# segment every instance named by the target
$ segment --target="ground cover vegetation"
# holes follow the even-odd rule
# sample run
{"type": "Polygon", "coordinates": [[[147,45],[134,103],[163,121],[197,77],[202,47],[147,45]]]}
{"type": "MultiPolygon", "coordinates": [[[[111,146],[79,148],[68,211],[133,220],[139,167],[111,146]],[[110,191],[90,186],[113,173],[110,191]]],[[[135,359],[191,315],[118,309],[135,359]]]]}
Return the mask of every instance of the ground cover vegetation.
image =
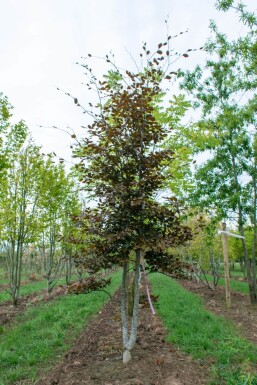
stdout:
{"type": "MultiPolygon", "coordinates": [[[[249,293],[249,288],[247,282],[242,282],[234,279],[230,279],[230,288],[235,291],[247,294],[249,293]]],[[[225,286],[225,279],[221,277],[220,277],[217,284],[221,286],[225,286]]],[[[210,282],[214,281],[213,280],[213,276],[209,275],[204,275],[206,276],[202,278],[205,279],[206,279],[210,282]]]]}
{"type": "MultiPolygon", "coordinates": [[[[20,292],[19,293],[19,298],[40,292],[45,292],[47,297],[49,295],[44,277],[42,277],[42,279],[34,281],[26,281],[24,284],[21,280],[20,292]]],[[[10,301],[10,295],[8,291],[4,290],[0,292],[0,302],[10,301]]],[[[61,286],[65,287],[67,286],[67,282],[66,277],[58,277],[56,286],[61,286]]],[[[78,280],[78,276],[76,274],[72,274],[74,275],[71,275],[71,281],[69,281],[69,285],[73,282],[78,280]]]]}
{"type": "MultiPolygon", "coordinates": [[[[100,292],[94,292],[87,296],[80,296],[68,295],[59,297],[49,302],[35,306],[31,306],[21,315],[16,317],[15,322],[10,326],[2,327],[0,337],[1,350],[0,355],[0,385],[14,384],[18,381],[27,380],[35,381],[39,372],[50,366],[56,357],[60,357],[71,345],[75,338],[82,329],[85,328],[90,319],[98,312],[109,297],[106,293],[100,292]],[[24,341],[26,341],[26,348],[24,351],[24,341]]],[[[117,272],[112,275],[112,282],[108,289],[110,296],[117,290],[120,280],[120,272],[117,272]]]]}
{"type": "Polygon", "coordinates": [[[151,274],[149,277],[153,287],[153,293],[161,295],[156,308],[163,320],[168,333],[167,339],[174,344],[191,355],[195,359],[208,361],[210,365],[210,371],[211,377],[210,384],[253,384],[257,383],[257,376],[255,371],[257,358],[257,346],[246,341],[236,332],[231,323],[220,317],[213,315],[204,308],[202,301],[197,295],[188,292],[177,283],[162,275],[158,274],[151,274]]]}

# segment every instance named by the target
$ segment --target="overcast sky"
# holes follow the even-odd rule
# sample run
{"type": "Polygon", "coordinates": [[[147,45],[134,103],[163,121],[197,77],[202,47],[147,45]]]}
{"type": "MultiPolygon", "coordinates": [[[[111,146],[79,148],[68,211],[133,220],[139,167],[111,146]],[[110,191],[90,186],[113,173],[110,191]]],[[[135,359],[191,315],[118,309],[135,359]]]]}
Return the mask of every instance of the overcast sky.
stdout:
{"type": "MultiPolygon", "coordinates": [[[[169,33],[173,34],[188,29],[189,31],[174,42],[179,50],[183,51],[189,48],[198,48],[203,45],[209,35],[209,19],[215,19],[221,30],[232,36],[237,36],[243,32],[242,25],[237,24],[237,18],[233,12],[225,13],[217,12],[214,8],[214,0],[0,0],[0,92],[7,96],[14,107],[14,120],[24,119],[28,125],[36,144],[42,145],[45,152],[55,151],[58,155],[69,160],[71,152],[69,147],[72,139],[61,131],[47,127],[57,126],[61,128],[72,127],[77,134],[81,135],[80,125],[86,124],[86,118],[69,98],[59,91],[57,87],[70,92],[86,105],[89,101],[83,86],[83,69],[75,63],[82,62],[80,58],[90,53],[94,55],[103,56],[111,50],[115,53],[117,62],[131,66],[131,60],[127,51],[136,58],[144,40],[152,46],[165,39],[166,31],[164,20],[168,18],[169,33]]],[[[196,52],[191,55],[189,63],[192,67],[205,59],[202,52],[196,52]]],[[[244,0],[251,10],[257,10],[256,0],[244,0]]],[[[100,63],[97,71],[101,71],[100,63]]]]}

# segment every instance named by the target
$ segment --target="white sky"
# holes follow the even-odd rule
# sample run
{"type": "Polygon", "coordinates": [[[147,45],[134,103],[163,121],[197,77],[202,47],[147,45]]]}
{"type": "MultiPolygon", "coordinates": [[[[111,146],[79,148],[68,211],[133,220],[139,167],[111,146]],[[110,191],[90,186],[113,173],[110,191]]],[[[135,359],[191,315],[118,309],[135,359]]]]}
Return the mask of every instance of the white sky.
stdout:
{"type": "MultiPolygon", "coordinates": [[[[242,32],[242,25],[237,25],[237,17],[234,12],[225,13],[217,12],[214,8],[214,0],[0,0],[0,92],[7,96],[14,107],[14,121],[24,119],[28,125],[36,144],[42,145],[45,152],[55,151],[61,157],[70,160],[72,139],[61,131],[46,127],[57,126],[63,129],[71,126],[77,134],[81,134],[80,126],[87,123],[86,118],[70,99],[58,90],[57,87],[69,92],[78,98],[81,103],[85,105],[89,102],[85,87],[81,84],[84,80],[82,68],[75,64],[81,57],[89,54],[103,56],[111,50],[115,53],[116,60],[124,66],[131,66],[131,60],[126,50],[136,58],[144,40],[154,46],[165,39],[166,33],[165,19],[169,16],[169,33],[172,34],[189,29],[188,33],[181,36],[174,42],[181,52],[191,48],[198,48],[203,45],[209,35],[208,27],[210,19],[214,19],[224,32],[237,36],[242,32]],[[40,129],[39,124],[45,127],[40,129]]],[[[188,65],[192,67],[199,62],[204,62],[204,53],[195,52],[186,60],[188,65]]],[[[251,10],[257,10],[256,0],[244,0],[251,10]]]]}

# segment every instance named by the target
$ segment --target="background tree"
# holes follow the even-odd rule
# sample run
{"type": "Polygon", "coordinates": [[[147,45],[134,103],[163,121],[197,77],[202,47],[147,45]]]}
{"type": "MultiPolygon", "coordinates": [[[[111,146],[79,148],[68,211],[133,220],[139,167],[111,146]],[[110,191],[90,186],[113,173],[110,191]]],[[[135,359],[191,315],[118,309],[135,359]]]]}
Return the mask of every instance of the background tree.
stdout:
{"type": "Polygon", "coordinates": [[[4,171],[10,164],[10,156],[12,152],[17,152],[21,147],[25,141],[27,134],[27,128],[23,120],[15,124],[11,124],[12,111],[13,107],[9,102],[7,97],[0,93],[0,178],[4,171]]]}
{"type": "Polygon", "coordinates": [[[59,239],[61,242],[62,254],[64,259],[65,267],[65,273],[66,283],[70,284],[72,272],[74,269],[79,277],[79,280],[82,280],[83,274],[81,275],[74,265],[74,257],[79,250],[80,250],[79,245],[73,244],[70,242],[65,242],[72,234],[73,238],[78,231],[76,227],[76,222],[73,221],[74,216],[77,217],[81,214],[82,210],[82,201],[79,195],[79,189],[78,184],[76,180],[71,173],[69,182],[70,186],[69,188],[69,192],[66,198],[63,203],[63,209],[64,215],[62,219],[62,223],[61,238],[59,239]]]}
{"type": "MultiPolygon", "coordinates": [[[[209,159],[198,168],[194,176],[196,180],[196,188],[192,196],[195,203],[205,208],[215,209],[221,218],[229,218],[237,221],[240,235],[244,236],[244,225],[252,218],[254,232],[256,233],[256,178],[254,140],[252,130],[256,123],[256,72],[253,68],[254,59],[253,54],[256,38],[256,31],[251,27],[244,38],[229,42],[226,36],[219,32],[214,22],[211,22],[211,29],[214,36],[205,44],[205,49],[210,55],[210,59],[206,63],[204,70],[198,66],[195,71],[185,73],[182,86],[195,96],[194,106],[202,110],[202,119],[197,122],[188,136],[189,141],[194,148],[195,153],[208,151],[209,159]]],[[[246,264],[251,302],[257,303],[256,280],[256,251],[252,254],[253,264],[251,264],[245,239],[242,239],[246,264]]],[[[229,2],[218,2],[224,6],[229,2]]]]}
{"type": "Polygon", "coordinates": [[[166,180],[166,187],[179,199],[184,200],[193,188],[193,184],[191,181],[192,172],[191,170],[193,161],[193,148],[187,144],[186,138],[189,127],[185,121],[185,117],[191,106],[190,100],[189,102],[183,94],[173,95],[173,98],[169,102],[168,108],[157,108],[155,117],[161,125],[168,125],[170,128],[170,133],[164,143],[164,148],[173,150],[175,156],[172,162],[167,161],[166,180]]]}
{"type": "Polygon", "coordinates": [[[40,183],[40,176],[39,169],[42,167],[43,159],[40,153],[40,148],[31,143],[29,143],[17,153],[12,151],[9,155],[9,161],[11,165],[7,169],[0,185],[2,199],[0,203],[2,236],[2,240],[4,243],[7,261],[9,281],[9,288],[12,298],[13,304],[17,305],[20,287],[23,255],[26,247],[35,240],[37,229],[37,213],[40,191],[39,187],[40,183]]]}
{"type": "MultiPolygon", "coordinates": [[[[13,304],[17,304],[20,288],[22,270],[26,267],[26,272],[32,272],[36,264],[38,274],[42,273],[42,260],[38,252],[38,244],[45,243],[44,251],[48,258],[44,260],[50,291],[55,283],[56,274],[56,260],[59,260],[59,265],[64,266],[64,244],[60,242],[62,234],[71,229],[71,216],[78,213],[80,201],[75,184],[75,175],[67,175],[62,164],[55,164],[51,155],[45,156],[41,153],[41,149],[33,143],[29,136],[27,127],[23,121],[13,125],[10,121],[12,108],[7,98],[0,95],[0,191],[1,195],[0,208],[0,238],[1,260],[9,278],[9,292],[12,296],[13,304]]],[[[69,269],[69,279],[71,274],[69,269]]]]}
{"type": "MultiPolygon", "coordinates": [[[[242,243],[239,239],[233,237],[229,237],[228,240],[229,253],[229,257],[232,263],[239,262],[240,264],[241,271],[245,273],[246,275],[244,260],[244,251],[242,243]]],[[[253,238],[254,234],[252,226],[249,226],[245,228],[245,232],[244,232],[246,240],[246,245],[250,259],[250,260],[252,264],[252,252],[253,238]]],[[[237,229],[234,233],[238,233],[237,229]]]]}
{"type": "MultiPolygon", "coordinates": [[[[54,163],[51,155],[48,156],[41,169],[40,184],[40,194],[38,202],[38,226],[40,229],[37,245],[41,255],[44,274],[47,281],[47,292],[50,293],[58,281],[59,276],[65,265],[65,261],[68,256],[67,251],[67,245],[62,243],[63,233],[67,232],[67,226],[71,220],[71,216],[76,214],[79,206],[79,197],[74,191],[74,181],[71,175],[67,175],[62,163],[58,164],[54,163]]],[[[69,261],[71,256],[69,253],[69,261]]],[[[71,265],[69,269],[71,270],[71,265]]]]}

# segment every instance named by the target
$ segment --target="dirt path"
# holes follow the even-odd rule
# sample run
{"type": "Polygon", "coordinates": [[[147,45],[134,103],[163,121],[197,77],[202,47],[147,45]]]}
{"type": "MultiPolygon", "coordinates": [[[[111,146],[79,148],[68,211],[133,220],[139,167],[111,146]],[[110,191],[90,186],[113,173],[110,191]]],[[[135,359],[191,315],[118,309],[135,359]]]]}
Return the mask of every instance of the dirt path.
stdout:
{"type": "Polygon", "coordinates": [[[119,301],[120,294],[118,293],[104,307],[98,315],[81,335],[59,364],[54,367],[51,372],[43,376],[35,384],[40,385],[81,385],[85,384],[90,385],[201,385],[207,384],[208,374],[208,368],[206,364],[192,361],[190,357],[174,349],[171,344],[165,343],[165,331],[158,317],[152,315],[149,308],[140,308],[139,332],[136,346],[133,351],[133,360],[125,366],[122,362],[121,327],[119,301]]]}
{"type": "Polygon", "coordinates": [[[232,291],[231,294],[231,309],[226,309],[225,292],[225,287],[218,286],[214,292],[202,284],[194,281],[185,281],[187,280],[178,282],[184,287],[192,292],[197,294],[203,298],[206,308],[216,314],[231,320],[239,330],[240,334],[257,345],[257,306],[251,306],[250,302],[249,295],[244,294],[232,291]]]}

